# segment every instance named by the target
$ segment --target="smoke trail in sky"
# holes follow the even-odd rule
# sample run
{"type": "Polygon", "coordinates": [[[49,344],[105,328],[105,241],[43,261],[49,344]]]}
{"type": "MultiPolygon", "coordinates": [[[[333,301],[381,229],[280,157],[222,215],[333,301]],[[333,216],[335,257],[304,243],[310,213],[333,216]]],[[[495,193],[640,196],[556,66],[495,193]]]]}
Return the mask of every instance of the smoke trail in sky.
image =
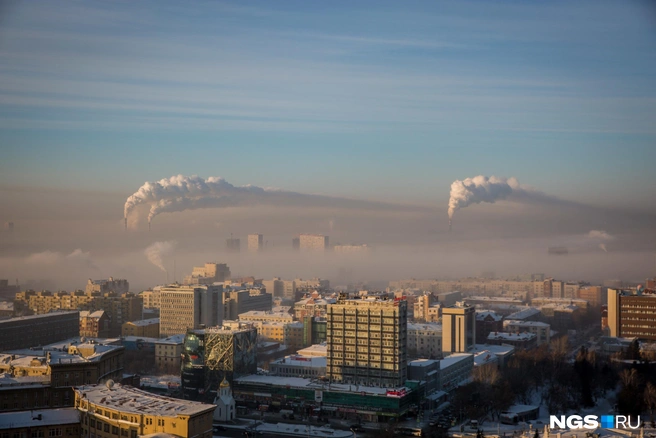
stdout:
{"type": "Polygon", "coordinates": [[[168,272],[164,265],[164,258],[172,254],[176,244],[176,242],[172,241],[163,241],[161,242],[156,242],[146,248],[144,252],[148,259],[152,264],[156,266],[163,271],[168,272]]]}

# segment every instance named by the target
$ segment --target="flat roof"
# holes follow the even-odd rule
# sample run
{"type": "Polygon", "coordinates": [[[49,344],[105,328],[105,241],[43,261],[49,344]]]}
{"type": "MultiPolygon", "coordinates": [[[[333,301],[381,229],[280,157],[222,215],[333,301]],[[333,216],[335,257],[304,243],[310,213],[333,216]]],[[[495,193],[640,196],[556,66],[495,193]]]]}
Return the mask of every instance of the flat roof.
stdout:
{"type": "Polygon", "coordinates": [[[8,319],[4,320],[0,320],[0,324],[6,324],[17,321],[26,321],[43,318],[50,317],[57,315],[68,315],[79,314],[78,309],[73,311],[63,311],[51,312],[43,314],[23,316],[19,317],[15,317],[8,319]]]}
{"type": "Polygon", "coordinates": [[[426,367],[434,364],[439,362],[438,360],[426,359],[419,359],[408,362],[408,366],[421,367],[426,367]]]}
{"type": "Polygon", "coordinates": [[[467,359],[473,357],[473,354],[465,353],[454,353],[440,360],[440,369],[444,369],[450,366],[467,359]]]}
{"type": "MultiPolygon", "coordinates": [[[[278,387],[285,386],[296,388],[313,389],[319,389],[332,392],[363,393],[366,395],[379,395],[386,396],[387,390],[392,388],[369,387],[355,384],[328,383],[318,382],[314,379],[294,377],[284,377],[269,375],[265,375],[253,374],[235,379],[235,383],[242,384],[258,384],[274,386],[278,387]]],[[[404,388],[410,393],[410,388],[401,387],[396,389],[404,388]]]]}
{"type": "Polygon", "coordinates": [[[132,324],[136,326],[146,326],[150,325],[159,324],[160,322],[160,318],[152,318],[148,319],[134,321],[130,321],[125,324],[132,324]]]}
{"type": "Polygon", "coordinates": [[[443,328],[442,324],[434,323],[433,324],[429,323],[408,323],[407,325],[407,329],[408,331],[413,330],[418,331],[422,330],[429,331],[442,332],[443,328]]]}
{"type": "Polygon", "coordinates": [[[522,341],[531,339],[536,338],[536,334],[532,333],[519,333],[497,332],[491,332],[487,339],[490,340],[506,340],[510,341],[517,340],[522,341]]]}
{"type": "Polygon", "coordinates": [[[515,348],[510,345],[497,345],[479,344],[475,344],[469,351],[473,353],[479,353],[483,351],[489,351],[493,353],[498,356],[504,356],[514,352],[515,348]]]}
{"type": "Polygon", "coordinates": [[[326,367],[327,357],[323,356],[309,356],[295,355],[291,355],[275,360],[269,364],[282,365],[304,366],[311,367],[326,367]]]}
{"type": "Polygon", "coordinates": [[[0,429],[19,428],[47,426],[51,426],[75,424],[80,424],[80,413],[74,408],[62,408],[58,409],[46,409],[21,411],[0,413],[0,429]]]}
{"type": "Polygon", "coordinates": [[[75,388],[76,393],[80,394],[92,404],[115,409],[121,412],[172,417],[179,415],[192,415],[215,410],[215,405],[206,404],[187,400],[176,399],[149,393],[132,387],[114,384],[111,388],[104,384],[86,385],[75,388]]]}
{"type": "Polygon", "coordinates": [[[538,327],[547,328],[551,326],[547,323],[535,321],[528,321],[516,320],[508,319],[503,322],[503,326],[510,325],[518,325],[527,326],[538,327]]]}

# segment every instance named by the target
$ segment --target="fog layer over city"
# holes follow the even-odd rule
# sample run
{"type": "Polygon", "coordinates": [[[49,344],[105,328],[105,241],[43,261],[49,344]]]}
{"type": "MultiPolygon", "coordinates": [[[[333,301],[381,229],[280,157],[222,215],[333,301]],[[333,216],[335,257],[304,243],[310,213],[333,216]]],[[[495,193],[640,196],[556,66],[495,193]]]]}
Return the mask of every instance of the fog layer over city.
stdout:
{"type": "Polygon", "coordinates": [[[25,287],[60,289],[82,288],[87,278],[121,277],[129,279],[134,291],[184,277],[194,266],[209,261],[228,263],[234,275],[253,275],[260,278],[324,277],[336,284],[378,281],[402,278],[449,278],[477,275],[484,271],[493,271],[501,277],[540,272],[570,280],[600,281],[606,279],[640,280],[654,274],[656,234],[653,228],[656,218],[652,212],[616,210],[557,200],[545,196],[527,199],[515,195],[494,203],[472,204],[459,211],[449,232],[447,190],[442,190],[433,205],[409,205],[400,201],[383,203],[365,202],[357,209],[357,200],[345,200],[325,205],[313,198],[308,205],[256,205],[187,211],[161,215],[148,232],[148,207],[135,208],[130,217],[130,229],[124,230],[122,209],[126,194],[27,190],[0,191],[1,203],[12,206],[13,232],[3,231],[0,238],[0,278],[17,279],[25,287]],[[330,235],[330,244],[368,244],[371,248],[370,254],[302,254],[292,250],[292,238],[302,232],[330,235]],[[248,253],[246,239],[248,233],[264,234],[265,248],[261,254],[248,253]],[[241,253],[227,253],[225,240],[231,236],[241,239],[241,253]],[[568,255],[548,255],[550,247],[566,247],[568,255]]]}

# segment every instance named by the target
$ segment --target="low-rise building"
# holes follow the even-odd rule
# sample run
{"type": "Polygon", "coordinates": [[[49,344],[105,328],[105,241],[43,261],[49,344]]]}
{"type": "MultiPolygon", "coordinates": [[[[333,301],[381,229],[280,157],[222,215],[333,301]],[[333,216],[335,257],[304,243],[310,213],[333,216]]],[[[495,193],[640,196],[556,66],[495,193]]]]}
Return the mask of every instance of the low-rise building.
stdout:
{"type": "Polygon", "coordinates": [[[417,324],[419,323],[408,323],[407,334],[408,356],[416,358],[425,358],[438,359],[442,357],[442,325],[435,323],[417,324]]]}
{"type": "Polygon", "coordinates": [[[176,374],[180,372],[181,364],[181,357],[183,348],[183,344],[185,335],[179,334],[181,335],[175,335],[162,339],[158,339],[155,343],[155,365],[160,372],[168,374],[176,374]]]}
{"type": "Polygon", "coordinates": [[[487,310],[476,311],[476,338],[481,340],[486,339],[490,332],[503,331],[503,316],[495,312],[487,310]]]}
{"type": "Polygon", "coordinates": [[[107,384],[79,386],[75,390],[75,408],[80,412],[82,436],[114,437],[118,438],[127,437],[133,438],[156,433],[162,433],[185,437],[211,438],[213,434],[212,426],[213,414],[216,406],[156,395],[128,386],[108,382],[107,384]]]}
{"type": "Polygon", "coordinates": [[[451,391],[461,384],[471,379],[474,363],[474,355],[467,353],[454,353],[440,360],[440,378],[441,390],[446,391],[451,391]]]}
{"type": "Polygon", "coordinates": [[[255,322],[259,321],[264,322],[276,322],[289,323],[294,321],[293,316],[289,312],[290,308],[285,306],[281,306],[268,311],[259,311],[255,310],[246,312],[239,314],[239,321],[244,321],[255,322]]]}
{"type": "Polygon", "coordinates": [[[487,339],[487,344],[498,345],[504,345],[502,344],[510,345],[518,349],[530,349],[537,346],[537,336],[532,333],[494,332],[489,335],[487,339]]]}
{"type": "Polygon", "coordinates": [[[317,378],[326,376],[326,357],[319,357],[291,355],[274,361],[269,364],[269,374],[284,377],[300,377],[317,378]]]}
{"type": "Polygon", "coordinates": [[[408,362],[408,380],[422,381],[425,382],[424,389],[424,397],[428,396],[440,390],[441,373],[440,360],[418,359],[408,362]]]}
{"type": "Polygon", "coordinates": [[[518,333],[524,333],[526,332],[535,334],[537,339],[537,345],[549,344],[551,338],[551,327],[549,324],[537,321],[529,321],[507,320],[503,322],[503,330],[507,332],[518,333]]]}
{"type": "Polygon", "coordinates": [[[150,318],[152,319],[147,319],[127,322],[122,325],[121,332],[121,336],[136,336],[158,338],[160,330],[160,322],[159,318],[150,318]]]}
{"type": "Polygon", "coordinates": [[[29,410],[13,412],[0,413],[0,437],[5,438],[56,437],[71,438],[76,438],[81,436],[80,420],[80,414],[76,409],[72,408],[29,410]]]}
{"type": "Polygon", "coordinates": [[[80,317],[78,311],[63,311],[61,312],[55,312],[39,315],[33,315],[0,320],[0,351],[5,351],[47,345],[59,341],[78,336],[80,329],[80,317]]]}
{"type": "Polygon", "coordinates": [[[102,310],[95,311],[79,311],[79,336],[98,338],[108,338],[110,331],[110,322],[108,314],[102,310]]]}
{"type": "Polygon", "coordinates": [[[475,355],[484,352],[488,352],[496,356],[498,363],[499,367],[504,367],[508,362],[515,352],[515,348],[513,346],[504,344],[500,345],[484,344],[476,344],[470,349],[470,353],[475,354],[475,355]]]}

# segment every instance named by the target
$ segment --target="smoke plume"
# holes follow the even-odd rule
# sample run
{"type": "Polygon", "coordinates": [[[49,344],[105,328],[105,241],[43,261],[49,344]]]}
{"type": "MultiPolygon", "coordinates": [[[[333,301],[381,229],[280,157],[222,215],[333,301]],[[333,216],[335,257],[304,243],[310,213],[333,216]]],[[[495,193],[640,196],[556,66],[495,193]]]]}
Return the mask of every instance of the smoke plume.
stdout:
{"type": "Polygon", "coordinates": [[[163,271],[168,272],[164,265],[164,258],[172,253],[175,247],[176,243],[175,241],[164,241],[162,242],[156,242],[146,248],[144,252],[148,259],[152,264],[156,266],[163,271]]]}
{"type": "Polygon", "coordinates": [[[210,177],[206,179],[196,176],[177,175],[157,182],[147,182],[136,192],[127,199],[124,208],[124,218],[126,225],[129,215],[140,205],[150,205],[148,220],[149,224],[154,217],[162,213],[209,208],[221,208],[243,206],[262,205],[343,208],[383,210],[381,209],[413,211],[425,211],[425,208],[404,206],[371,201],[364,201],[320,195],[306,194],[270,188],[263,188],[251,185],[241,186],[234,186],[220,177],[210,177]]]}
{"type": "Polygon", "coordinates": [[[599,244],[597,246],[605,252],[608,252],[606,245],[607,242],[616,238],[605,231],[601,230],[591,230],[586,236],[587,238],[592,240],[599,244]]]}
{"type": "Polygon", "coordinates": [[[451,187],[448,211],[449,218],[451,221],[455,212],[472,204],[477,204],[482,202],[493,203],[498,200],[504,199],[514,192],[525,191],[520,185],[516,178],[501,178],[494,176],[488,177],[480,175],[473,178],[468,178],[464,180],[457,180],[452,183],[451,187]]]}

